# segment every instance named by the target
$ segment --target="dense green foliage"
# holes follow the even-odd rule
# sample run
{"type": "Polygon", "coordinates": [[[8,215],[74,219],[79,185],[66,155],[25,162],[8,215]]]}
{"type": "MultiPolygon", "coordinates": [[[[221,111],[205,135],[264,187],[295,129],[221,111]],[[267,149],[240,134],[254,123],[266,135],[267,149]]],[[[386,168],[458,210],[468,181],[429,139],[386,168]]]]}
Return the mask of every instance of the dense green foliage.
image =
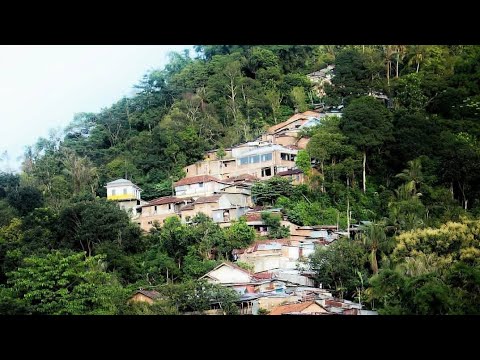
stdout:
{"type": "MultiPolygon", "coordinates": [[[[311,138],[306,150],[297,155],[297,166],[305,171],[307,183],[296,187],[279,177],[255,184],[252,191],[256,205],[281,208],[283,217],[298,225],[338,225],[342,229],[360,221],[374,221],[352,240],[341,240],[315,253],[311,262],[322,285],[347,298],[361,300],[387,314],[442,314],[479,313],[479,268],[478,217],[480,213],[480,85],[480,46],[402,45],[307,46],[287,45],[204,45],[196,46],[196,54],[173,53],[166,67],[148,72],[136,86],[136,94],[96,113],[78,113],[63,133],[54,131],[26,150],[21,174],[0,173],[0,314],[173,314],[186,311],[204,311],[215,298],[226,313],[234,313],[234,294],[193,281],[229,257],[233,249],[247,246],[255,240],[253,231],[241,220],[224,230],[201,213],[188,226],[173,218],[143,234],[124,212],[105,200],[105,182],[126,176],[145,190],[141,195],[145,200],[171,194],[172,182],[183,177],[182,168],[204,157],[205,151],[220,147],[217,157],[222,158],[227,147],[257,138],[267,127],[285,120],[295,112],[320,106],[344,105],[343,116],[322,118],[320,125],[310,128],[302,135],[311,138]],[[162,290],[167,299],[152,305],[127,305],[126,299],[139,287],[162,290]],[[306,75],[334,64],[332,84],[324,84],[325,97],[306,75]]],[[[289,236],[276,217],[264,215],[272,239],[289,236]]]]}

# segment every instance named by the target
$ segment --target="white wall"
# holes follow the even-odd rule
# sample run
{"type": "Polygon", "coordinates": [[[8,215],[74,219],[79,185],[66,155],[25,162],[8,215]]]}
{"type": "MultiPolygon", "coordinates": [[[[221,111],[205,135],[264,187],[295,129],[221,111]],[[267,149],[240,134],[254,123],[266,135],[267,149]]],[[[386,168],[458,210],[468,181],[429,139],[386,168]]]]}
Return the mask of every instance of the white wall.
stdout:
{"type": "Polygon", "coordinates": [[[218,279],[220,283],[246,283],[250,282],[250,276],[239,269],[231,268],[227,266],[223,266],[211,272],[209,275],[214,277],[218,279]]]}

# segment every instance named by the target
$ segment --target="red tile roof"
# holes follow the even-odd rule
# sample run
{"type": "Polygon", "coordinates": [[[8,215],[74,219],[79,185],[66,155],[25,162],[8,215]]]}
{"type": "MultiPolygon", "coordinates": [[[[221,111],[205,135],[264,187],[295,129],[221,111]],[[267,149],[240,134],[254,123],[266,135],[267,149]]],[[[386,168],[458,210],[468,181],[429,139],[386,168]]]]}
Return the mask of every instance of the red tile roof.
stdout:
{"type": "Polygon", "coordinates": [[[272,279],[274,274],[266,272],[261,272],[263,273],[257,273],[253,275],[254,278],[259,280],[268,279],[272,279]]]}
{"type": "Polygon", "coordinates": [[[193,184],[198,183],[213,182],[224,183],[224,181],[209,175],[198,175],[200,176],[196,176],[182,179],[174,183],[174,186],[180,186],[193,184]]]}
{"type": "Polygon", "coordinates": [[[199,197],[194,203],[194,204],[213,203],[217,203],[219,199],[222,195],[220,194],[218,195],[214,195],[202,197],[199,197]]]}
{"type": "Polygon", "coordinates": [[[255,181],[259,180],[258,178],[252,175],[248,174],[242,174],[237,176],[228,178],[229,179],[224,179],[224,181],[230,183],[248,181],[255,181]]]}
{"type": "Polygon", "coordinates": [[[194,204],[192,203],[193,204],[188,204],[180,208],[180,211],[193,210],[194,208],[194,204]]]}
{"type": "Polygon", "coordinates": [[[302,170],[298,169],[290,169],[290,170],[278,172],[276,175],[279,176],[285,176],[290,175],[299,174],[303,173],[302,170]]]}
{"type": "Polygon", "coordinates": [[[149,201],[149,203],[142,206],[140,207],[147,207],[156,205],[160,205],[172,203],[180,203],[186,200],[190,200],[188,199],[182,199],[175,197],[169,196],[171,197],[162,197],[149,201]]]}
{"type": "Polygon", "coordinates": [[[259,213],[247,213],[243,216],[245,216],[247,222],[254,221],[262,221],[261,214],[259,213]]]}
{"type": "Polygon", "coordinates": [[[308,302],[299,303],[295,304],[291,304],[279,306],[274,307],[271,311],[269,315],[280,315],[284,314],[300,312],[304,310],[313,304],[315,304],[315,301],[310,301],[308,302]]]}

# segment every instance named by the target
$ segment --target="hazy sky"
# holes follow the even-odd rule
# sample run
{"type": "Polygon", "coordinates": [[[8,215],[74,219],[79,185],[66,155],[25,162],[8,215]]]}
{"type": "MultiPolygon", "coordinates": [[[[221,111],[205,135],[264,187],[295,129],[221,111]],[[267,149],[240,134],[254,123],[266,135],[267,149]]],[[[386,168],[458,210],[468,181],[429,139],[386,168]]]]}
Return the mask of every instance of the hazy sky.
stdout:
{"type": "Polygon", "coordinates": [[[7,150],[9,157],[8,165],[5,159],[0,162],[0,170],[6,170],[7,165],[13,170],[18,169],[19,157],[23,154],[25,146],[34,144],[39,137],[48,135],[49,129],[66,126],[72,119],[76,112],[96,112],[105,107],[109,106],[124,96],[132,93],[132,88],[148,70],[163,67],[168,60],[167,54],[171,51],[180,51],[191,46],[184,45],[126,46],[104,46],[100,45],[90,46],[71,45],[51,46],[23,46],[0,46],[0,156],[7,150]]]}

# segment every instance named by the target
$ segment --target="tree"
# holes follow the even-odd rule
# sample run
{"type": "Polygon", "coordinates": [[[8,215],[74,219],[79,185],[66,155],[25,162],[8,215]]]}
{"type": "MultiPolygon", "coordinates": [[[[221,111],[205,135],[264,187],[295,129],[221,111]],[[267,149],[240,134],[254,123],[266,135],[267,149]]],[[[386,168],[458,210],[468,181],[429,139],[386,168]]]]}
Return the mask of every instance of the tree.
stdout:
{"type": "Polygon", "coordinates": [[[241,249],[246,247],[252,243],[255,238],[255,231],[252,227],[248,226],[244,218],[241,218],[237,221],[232,221],[230,227],[225,229],[225,248],[223,252],[227,253],[234,249],[241,249]]]}
{"type": "Polygon", "coordinates": [[[119,249],[129,252],[134,252],[142,247],[139,225],[131,223],[129,217],[126,212],[120,209],[116,204],[104,199],[90,201],[82,201],[71,205],[65,208],[59,215],[59,232],[63,246],[84,251],[90,256],[96,253],[96,247],[103,243],[110,243],[115,245],[119,249]]]}
{"type": "Polygon", "coordinates": [[[24,265],[9,274],[8,282],[19,297],[25,301],[30,312],[34,314],[116,314],[120,305],[126,301],[127,294],[113,276],[105,272],[102,263],[104,258],[100,256],[86,258],[84,253],[73,254],[56,251],[42,257],[34,256],[24,259],[24,265]]]}
{"type": "Polygon", "coordinates": [[[361,245],[357,242],[345,239],[340,239],[327,247],[320,247],[315,250],[315,253],[310,256],[310,265],[315,274],[315,280],[323,285],[323,287],[337,291],[340,295],[353,300],[355,291],[361,285],[357,270],[361,273],[362,277],[366,277],[364,252],[361,245]]]}
{"type": "Polygon", "coordinates": [[[303,150],[300,150],[297,155],[295,159],[295,163],[298,168],[304,172],[304,174],[308,176],[310,172],[311,166],[311,161],[310,156],[307,151],[303,150]]]}
{"type": "Polygon", "coordinates": [[[252,187],[252,197],[255,203],[260,205],[267,204],[273,204],[277,198],[283,195],[288,196],[292,191],[292,184],[288,179],[276,176],[269,179],[265,181],[260,182],[256,182],[252,187]]]}
{"type": "Polygon", "coordinates": [[[271,239],[275,239],[288,238],[290,235],[290,230],[288,227],[281,225],[281,216],[267,212],[262,212],[261,214],[263,223],[268,229],[268,237],[271,239]]]}
{"type": "Polygon", "coordinates": [[[349,139],[351,143],[361,149],[363,153],[363,191],[365,194],[366,188],[366,174],[367,152],[373,148],[380,146],[392,138],[392,125],[390,112],[379,102],[372,97],[362,97],[352,101],[347,107],[341,120],[340,126],[343,132],[349,139]]]}
{"type": "Polygon", "coordinates": [[[385,231],[385,227],[381,224],[377,223],[373,223],[365,227],[363,235],[363,241],[367,248],[370,252],[370,263],[373,274],[378,274],[378,268],[377,253],[379,250],[384,251],[388,249],[388,243],[385,231]]]}
{"type": "Polygon", "coordinates": [[[29,186],[20,187],[15,191],[11,191],[7,196],[7,200],[10,206],[16,209],[21,215],[25,215],[37,208],[43,206],[43,197],[41,193],[37,188],[29,186]]]}
{"type": "Polygon", "coordinates": [[[306,97],[305,92],[303,87],[302,87],[297,86],[292,89],[290,94],[291,98],[292,101],[295,107],[296,112],[303,112],[307,110],[308,108],[306,101],[306,97]]]}

